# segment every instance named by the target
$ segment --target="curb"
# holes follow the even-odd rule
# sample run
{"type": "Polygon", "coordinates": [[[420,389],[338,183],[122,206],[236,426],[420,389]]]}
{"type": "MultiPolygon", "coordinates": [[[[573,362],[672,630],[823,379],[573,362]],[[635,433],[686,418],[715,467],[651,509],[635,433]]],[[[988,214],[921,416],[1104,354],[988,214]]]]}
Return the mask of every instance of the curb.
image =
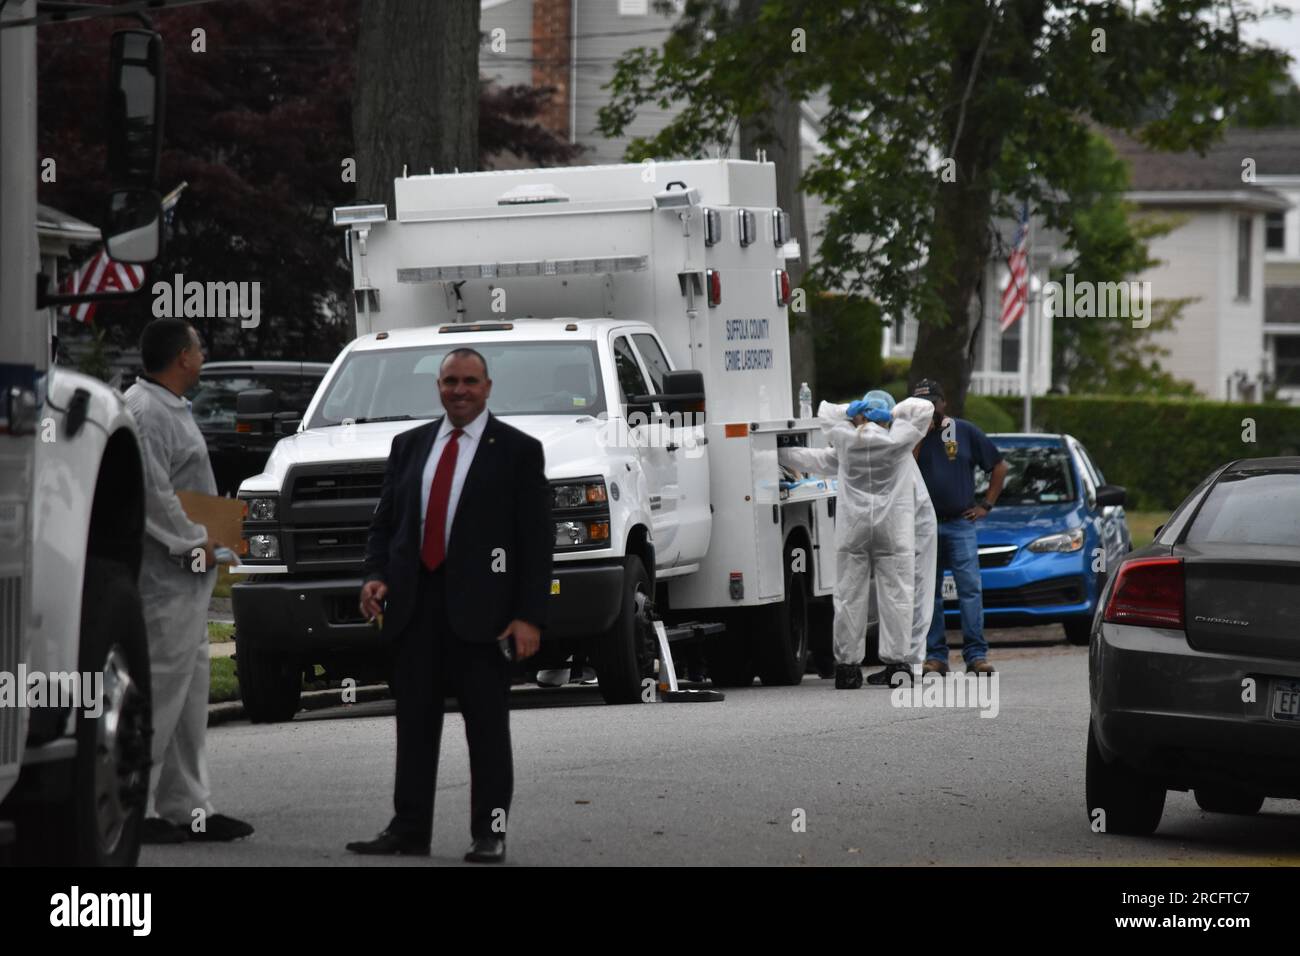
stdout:
{"type": "MultiPolygon", "coordinates": [[[[338,706],[351,706],[342,701],[342,689],[302,692],[299,712],[320,710],[338,706]]],[[[208,705],[208,727],[246,718],[242,701],[227,701],[208,705]]],[[[359,703],[388,699],[392,696],[387,684],[357,686],[355,690],[355,703],[359,703]]]]}

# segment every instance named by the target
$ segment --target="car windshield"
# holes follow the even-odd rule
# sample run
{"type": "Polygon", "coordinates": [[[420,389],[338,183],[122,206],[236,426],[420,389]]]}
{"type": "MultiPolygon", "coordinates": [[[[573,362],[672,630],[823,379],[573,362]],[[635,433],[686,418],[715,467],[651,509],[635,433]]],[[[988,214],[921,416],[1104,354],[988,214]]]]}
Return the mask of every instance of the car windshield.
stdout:
{"type": "MultiPolygon", "coordinates": [[[[594,343],[587,342],[513,341],[475,346],[487,363],[493,389],[486,405],[496,415],[546,415],[562,414],[597,415],[606,410],[594,343]]],[[[346,420],[362,421],[434,418],[443,413],[436,381],[442,358],[458,344],[414,348],[352,351],[331,381],[310,422],[309,427],[336,425],[346,420]]]]}
{"type": "MultiPolygon", "coordinates": [[[[1068,452],[1061,446],[1011,446],[999,448],[1008,468],[1002,492],[998,499],[998,505],[1031,505],[1070,502],[1076,498],[1074,479],[1068,452]]],[[[976,490],[976,499],[981,500],[988,488],[988,475],[981,475],[980,487],[976,490]]]]}
{"type": "Polygon", "coordinates": [[[1185,541],[1190,544],[1214,543],[1300,546],[1300,472],[1275,470],[1226,472],[1211,490],[1187,530],[1185,541]]]}
{"type": "Polygon", "coordinates": [[[191,401],[194,419],[201,429],[208,431],[236,431],[236,396],[242,391],[253,389],[270,389],[278,393],[281,409],[305,412],[323,375],[266,374],[248,373],[229,374],[215,373],[211,375],[201,375],[199,383],[187,396],[191,401]]]}

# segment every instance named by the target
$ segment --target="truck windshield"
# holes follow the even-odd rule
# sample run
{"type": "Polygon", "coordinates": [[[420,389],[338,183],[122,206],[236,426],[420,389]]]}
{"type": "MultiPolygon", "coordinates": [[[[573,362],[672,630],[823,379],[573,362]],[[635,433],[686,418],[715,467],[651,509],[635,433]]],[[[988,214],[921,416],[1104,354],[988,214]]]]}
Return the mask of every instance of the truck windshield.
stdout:
{"type": "MultiPolygon", "coordinates": [[[[495,415],[597,415],[606,409],[594,342],[512,341],[474,346],[486,359],[493,389],[486,405],[495,415]]],[[[307,427],[313,428],[367,420],[431,419],[443,414],[436,380],[441,361],[447,353],[462,343],[415,348],[353,351],[330,382],[307,427]]]]}

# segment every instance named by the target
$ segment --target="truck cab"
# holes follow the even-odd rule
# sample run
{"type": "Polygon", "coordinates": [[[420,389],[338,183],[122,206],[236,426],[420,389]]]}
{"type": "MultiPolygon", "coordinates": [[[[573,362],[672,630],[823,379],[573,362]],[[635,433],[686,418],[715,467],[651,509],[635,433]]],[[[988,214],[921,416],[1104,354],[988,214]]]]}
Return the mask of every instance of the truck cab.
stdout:
{"type": "Polygon", "coordinates": [[[379,206],[337,210],[352,256],[359,337],[332,363],[297,434],[278,443],[263,474],[244,481],[238,495],[247,502],[245,580],[231,589],[245,704],[253,719],[286,719],[293,714],[305,664],[323,664],[336,677],[382,676],[384,637],[362,619],[357,603],[365,541],[393,435],[441,415],[436,381],[441,358],[454,348],[470,346],[484,355],[493,384],[488,410],[541,441],[554,496],[555,542],[551,619],[531,671],[557,666],[577,655],[594,664],[607,703],[640,701],[656,670],[655,620],[664,620],[676,638],[703,641],[715,684],[795,683],[802,679],[812,628],[828,630],[833,564],[834,483],[784,482],[776,459],[777,444],[820,442],[817,423],[792,418],[787,331],[784,214],[774,207],[775,178],[769,163],[705,161],[661,164],[648,179],[645,166],[588,167],[399,178],[395,221],[379,206]]]}

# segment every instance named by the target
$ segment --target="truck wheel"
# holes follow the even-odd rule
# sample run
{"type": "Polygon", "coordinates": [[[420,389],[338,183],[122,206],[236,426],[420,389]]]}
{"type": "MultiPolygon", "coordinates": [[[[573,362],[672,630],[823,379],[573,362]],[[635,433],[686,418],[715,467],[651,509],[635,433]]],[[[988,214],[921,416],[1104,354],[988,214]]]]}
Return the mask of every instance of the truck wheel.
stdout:
{"type": "Polygon", "coordinates": [[[303,676],[302,663],[295,657],[279,653],[252,649],[248,644],[248,640],[236,630],[236,668],[240,692],[246,716],[254,723],[274,723],[290,721],[299,708],[303,676]]]}
{"type": "Polygon", "coordinates": [[[151,718],[149,652],[138,586],[129,569],[120,563],[100,558],[88,559],[83,587],[78,672],[103,675],[102,710],[97,718],[76,717],[76,755],[71,764],[71,791],[58,798],[20,811],[18,822],[18,860],[23,863],[80,866],[134,866],[139,855],[141,821],[145,811],[150,769],[151,718]]]}
{"type": "Polygon", "coordinates": [[[1262,806],[1264,799],[1262,794],[1241,792],[1214,788],[1196,788],[1194,792],[1195,800],[1201,809],[1208,812],[1242,815],[1252,815],[1258,813],[1262,806]]]}
{"type": "Polygon", "coordinates": [[[1092,618],[1071,618],[1063,622],[1067,642],[1074,646],[1088,646],[1090,642],[1092,623],[1092,618]]]}
{"type": "Polygon", "coordinates": [[[801,683],[806,668],[809,642],[808,599],[805,573],[792,571],[792,553],[788,548],[783,557],[785,568],[785,599],[777,604],[753,609],[760,679],[766,686],[791,686],[801,683]]]}
{"type": "Polygon", "coordinates": [[[1104,819],[1104,832],[1131,835],[1149,835],[1157,829],[1162,816],[1166,798],[1166,790],[1138,775],[1118,762],[1106,765],[1096,744],[1094,731],[1090,722],[1088,736],[1086,764],[1086,807],[1091,827],[1099,826],[1104,819]],[[1098,810],[1104,811],[1104,818],[1096,815],[1098,810]]]}
{"type": "Polygon", "coordinates": [[[657,639],[648,610],[651,594],[650,578],[640,557],[628,556],[624,562],[623,604],[619,615],[612,626],[598,641],[594,661],[602,697],[607,704],[626,704],[642,702],[643,680],[653,676],[653,663],[656,657],[657,639]]]}

